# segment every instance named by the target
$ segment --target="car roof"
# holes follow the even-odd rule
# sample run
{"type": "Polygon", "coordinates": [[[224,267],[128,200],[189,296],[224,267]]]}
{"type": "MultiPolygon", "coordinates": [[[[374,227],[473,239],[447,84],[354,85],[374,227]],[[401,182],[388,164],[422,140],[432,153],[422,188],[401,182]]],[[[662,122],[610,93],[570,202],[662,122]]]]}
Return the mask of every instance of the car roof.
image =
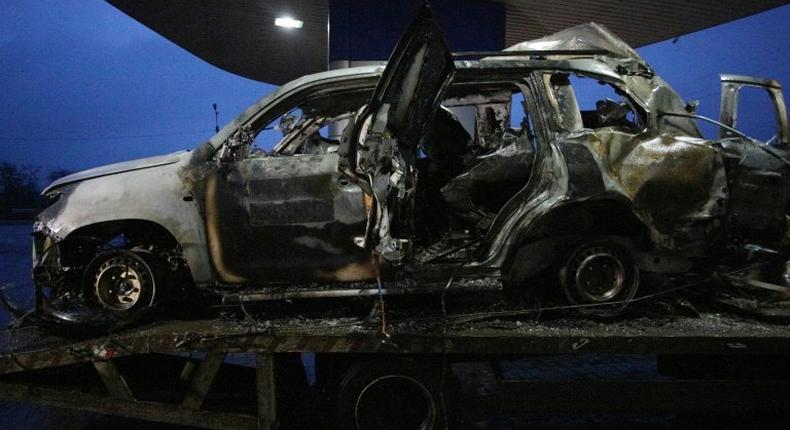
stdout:
{"type": "MultiPolygon", "coordinates": [[[[651,69],[633,49],[603,26],[595,23],[587,23],[541,38],[516,44],[492,56],[471,60],[456,60],[454,64],[460,75],[484,74],[489,70],[511,69],[515,72],[535,70],[561,70],[588,74],[616,82],[622,82],[625,76],[632,81],[642,73],[650,81],[653,76],[651,69]],[[567,53],[554,55],[535,55],[535,51],[559,50],[567,53]],[[607,52],[604,54],[570,54],[566,52],[592,50],[607,52]],[[502,56],[506,51],[513,51],[514,55],[502,56]]],[[[258,118],[266,106],[292,95],[298,91],[316,86],[366,78],[375,79],[383,73],[386,61],[379,64],[332,70],[303,76],[280,86],[277,90],[259,100],[219,131],[209,142],[216,149],[241,126],[246,125],[258,118]]],[[[656,82],[640,82],[637,89],[641,98],[648,98],[656,86],[669,88],[666,83],[656,77],[656,82]]],[[[678,96],[670,89],[673,98],[678,96]]]]}

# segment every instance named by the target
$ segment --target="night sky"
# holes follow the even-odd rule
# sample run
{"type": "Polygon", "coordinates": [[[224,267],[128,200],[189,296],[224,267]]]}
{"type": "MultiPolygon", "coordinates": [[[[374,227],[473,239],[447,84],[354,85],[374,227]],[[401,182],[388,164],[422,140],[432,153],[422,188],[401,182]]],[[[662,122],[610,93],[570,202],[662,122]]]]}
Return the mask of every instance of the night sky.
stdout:
{"type": "MultiPolygon", "coordinates": [[[[225,72],[201,60],[150,30],[103,1],[65,0],[4,1],[0,27],[0,160],[39,166],[45,171],[57,168],[79,170],[103,164],[193,148],[213,134],[214,123],[213,102],[220,106],[220,127],[274,87],[225,72]]],[[[790,5],[682,37],[675,42],[666,41],[638,49],[648,62],[687,99],[700,99],[700,114],[717,118],[719,102],[718,72],[743,74],[774,78],[790,86],[790,44],[787,40],[787,24],[790,20],[790,5]]],[[[771,133],[773,117],[743,116],[744,126],[757,137],[771,133]]],[[[757,105],[766,101],[758,97],[747,97],[747,103],[757,105]]]]}
{"type": "Polygon", "coordinates": [[[0,108],[0,159],[38,165],[48,169],[55,167],[77,170],[104,164],[192,148],[213,135],[214,123],[213,103],[219,104],[220,124],[227,122],[274,87],[225,72],[199,59],[103,1],[96,0],[5,1],[0,18],[0,93],[3,99],[0,108]]]}

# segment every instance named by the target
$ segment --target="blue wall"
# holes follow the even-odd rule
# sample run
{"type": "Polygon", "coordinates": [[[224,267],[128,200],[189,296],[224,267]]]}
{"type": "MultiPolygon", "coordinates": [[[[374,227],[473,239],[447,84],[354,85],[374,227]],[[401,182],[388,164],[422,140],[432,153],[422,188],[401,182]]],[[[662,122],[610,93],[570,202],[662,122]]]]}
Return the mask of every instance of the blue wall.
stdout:
{"type": "MultiPolygon", "coordinates": [[[[330,45],[329,62],[340,60],[387,60],[396,43],[411,22],[419,8],[424,2],[420,0],[385,1],[379,0],[329,0],[329,34],[330,45]]],[[[429,2],[438,18],[446,39],[452,51],[496,51],[504,48],[505,21],[505,6],[499,3],[470,0],[436,0],[429,2]]]]}

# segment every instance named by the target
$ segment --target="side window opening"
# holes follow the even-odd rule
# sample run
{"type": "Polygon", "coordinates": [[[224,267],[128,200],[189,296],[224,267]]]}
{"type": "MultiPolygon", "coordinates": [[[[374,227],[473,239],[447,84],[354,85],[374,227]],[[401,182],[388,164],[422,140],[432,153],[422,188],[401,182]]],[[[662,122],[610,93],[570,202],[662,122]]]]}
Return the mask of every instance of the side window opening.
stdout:
{"type": "Polygon", "coordinates": [[[550,77],[551,88],[557,103],[558,112],[562,129],[569,131],[577,131],[583,129],[596,129],[612,127],[635,133],[644,128],[645,124],[644,115],[637,104],[631,101],[621,89],[607,82],[580,75],[564,73],[555,73],[550,77]]]}
{"type": "Polygon", "coordinates": [[[438,112],[422,142],[422,149],[425,155],[418,163],[419,175],[417,197],[421,202],[417,207],[418,226],[422,232],[419,243],[430,245],[452,237],[462,241],[486,232],[507,201],[526,185],[530,176],[536,143],[530,115],[525,106],[525,95],[517,84],[503,82],[451,88],[449,96],[442,102],[442,110],[438,112]]]}
{"type": "Polygon", "coordinates": [[[477,107],[473,105],[460,105],[458,106],[449,107],[448,110],[452,112],[463,127],[466,132],[471,136],[475,136],[477,111],[477,107]]]}
{"type": "Polygon", "coordinates": [[[518,86],[514,85],[510,87],[502,87],[489,89],[467,99],[458,96],[448,97],[441,105],[450,111],[471,137],[473,141],[472,146],[476,154],[482,154],[495,150],[502,146],[503,137],[505,134],[516,135],[526,132],[534,146],[534,133],[532,129],[532,121],[525,109],[525,102],[524,95],[518,86]]]}
{"type": "Polygon", "coordinates": [[[317,155],[337,152],[343,130],[349,124],[349,120],[368,99],[370,94],[370,88],[364,88],[341,93],[321,93],[310,96],[291,108],[285,113],[275,118],[259,130],[254,140],[253,148],[250,152],[250,157],[258,157],[270,155],[280,156],[303,155],[317,155]]]}
{"type": "Polygon", "coordinates": [[[323,116],[317,113],[304,113],[301,108],[295,108],[277,118],[259,132],[254,141],[253,149],[250,153],[250,157],[263,156],[272,153],[279,156],[300,155],[317,155],[336,152],[340,141],[330,137],[330,128],[333,124],[341,123],[345,124],[350,112],[331,117],[323,116]]]}
{"type": "Polygon", "coordinates": [[[275,147],[290,131],[299,126],[301,121],[303,121],[303,113],[300,107],[296,107],[277,117],[259,131],[254,140],[253,148],[251,152],[252,155],[259,154],[263,151],[269,154],[275,147]]]}
{"type": "Polygon", "coordinates": [[[514,129],[522,127],[522,123],[521,119],[525,118],[524,99],[523,93],[519,92],[515,92],[511,97],[511,116],[510,127],[514,129]]]}
{"type": "Polygon", "coordinates": [[[330,131],[331,124],[324,124],[319,130],[319,132],[320,136],[326,139],[330,139],[331,138],[330,131]]]}

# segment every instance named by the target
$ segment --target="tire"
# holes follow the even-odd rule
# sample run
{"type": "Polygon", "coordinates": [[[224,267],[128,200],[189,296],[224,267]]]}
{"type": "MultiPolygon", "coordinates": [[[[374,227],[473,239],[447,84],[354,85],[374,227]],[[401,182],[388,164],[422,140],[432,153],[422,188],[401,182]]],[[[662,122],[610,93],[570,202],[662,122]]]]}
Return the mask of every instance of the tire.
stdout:
{"type": "MultiPolygon", "coordinates": [[[[409,359],[385,359],[365,361],[354,364],[346,373],[340,384],[337,399],[337,428],[345,430],[367,430],[371,429],[386,430],[434,430],[447,428],[446,407],[447,400],[443,394],[441,366],[429,362],[417,364],[409,359]]],[[[445,376],[446,382],[450,380],[449,373],[445,376]]]]}
{"type": "Polygon", "coordinates": [[[570,249],[559,272],[559,279],[564,295],[571,305],[578,305],[575,310],[583,315],[612,317],[620,314],[634,297],[640,284],[639,269],[630,247],[625,240],[617,238],[597,238],[583,241],[570,249]]]}
{"type": "Polygon", "coordinates": [[[111,249],[97,255],[88,263],[80,278],[74,281],[82,292],[73,301],[55,304],[49,303],[42,312],[36,315],[36,324],[43,329],[63,337],[84,339],[104,334],[109,330],[126,328],[151,319],[160,306],[173,281],[173,277],[165,264],[154,255],[144,250],[111,249]],[[113,307],[98,293],[96,282],[99,277],[111,275],[110,270],[113,266],[117,269],[120,262],[124,262],[135,268],[136,277],[140,279],[139,292],[136,298],[126,305],[113,307]]]}
{"type": "Polygon", "coordinates": [[[153,255],[143,252],[119,249],[114,249],[98,255],[89,263],[83,275],[83,284],[86,297],[91,298],[90,302],[116,321],[136,321],[154,308],[161,298],[165,282],[161,266],[153,255]]]}

